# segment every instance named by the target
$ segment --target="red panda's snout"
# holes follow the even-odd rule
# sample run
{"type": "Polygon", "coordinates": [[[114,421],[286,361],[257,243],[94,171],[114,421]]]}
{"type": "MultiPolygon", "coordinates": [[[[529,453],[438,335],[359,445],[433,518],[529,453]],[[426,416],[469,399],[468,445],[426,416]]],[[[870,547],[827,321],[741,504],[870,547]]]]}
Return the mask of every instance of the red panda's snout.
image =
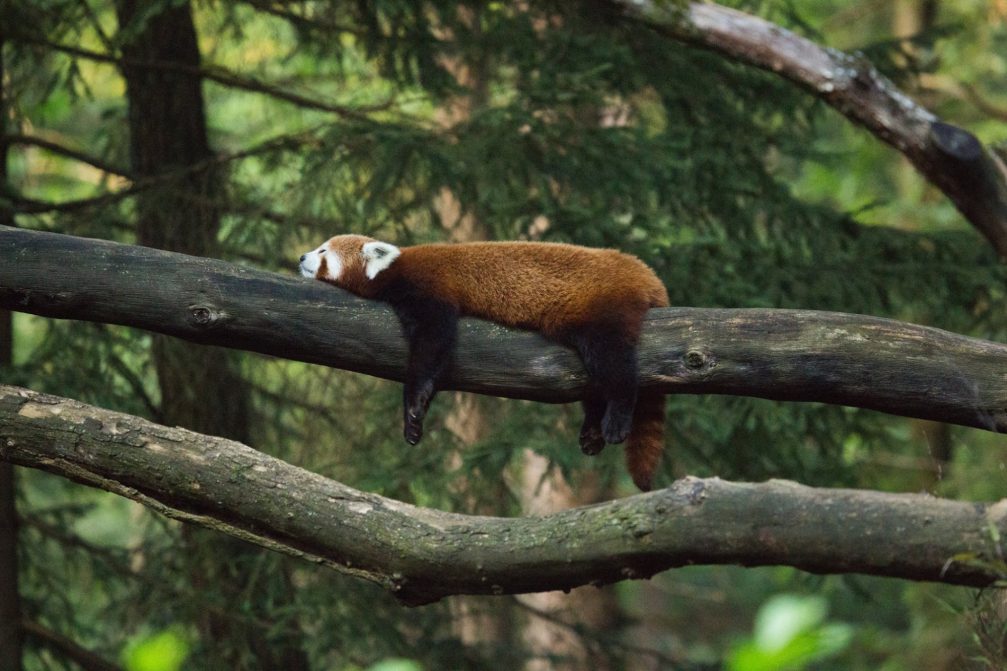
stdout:
{"type": "Polygon", "coordinates": [[[324,257],[327,253],[327,243],[320,247],[304,254],[300,258],[299,270],[302,276],[309,278],[315,278],[322,279],[319,275],[319,271],[322,266],[324,257]]]}

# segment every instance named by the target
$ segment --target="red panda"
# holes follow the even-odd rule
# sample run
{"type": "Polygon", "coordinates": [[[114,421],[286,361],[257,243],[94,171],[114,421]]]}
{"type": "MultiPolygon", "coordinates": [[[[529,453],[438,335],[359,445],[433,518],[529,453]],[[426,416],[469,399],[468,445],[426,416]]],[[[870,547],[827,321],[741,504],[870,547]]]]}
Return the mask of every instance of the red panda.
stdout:
{"type": "Polygon", "coordinates": [[[473,316],[509,326],[533,330],[577,350],[588,374],[588,387],[582,402],[585,415],[578,442],[585,454],[597,454],[605,445],[626,442],[627,467],[637,487],[647,492],[663,450],[664,396],[658,392],[638,391],[637,346],[644,316],[650,308],[669,306],[667,290],[651,269],[635,257],[608,249],[595,249],[566,244],[530,242],[483,242],[421,245],[402,248],[361,235],[339,235],[300,258],[301,275],[325,281],[365,298],[379,300],[392,305],[411,347],[404,387],[404,437],[412,445],[422,438],[422,424],[430,402],[453,356],[459,316],[473,316]]]}

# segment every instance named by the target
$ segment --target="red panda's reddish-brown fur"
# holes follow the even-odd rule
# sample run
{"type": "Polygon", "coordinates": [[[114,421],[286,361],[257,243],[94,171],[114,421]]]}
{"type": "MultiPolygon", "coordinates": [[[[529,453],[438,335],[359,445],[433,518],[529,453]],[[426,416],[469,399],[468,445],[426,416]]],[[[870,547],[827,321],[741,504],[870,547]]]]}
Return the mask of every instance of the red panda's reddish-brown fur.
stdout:
{"type": "MultiPolygon", "coordinates": [[[[364,236],[342,234],[326,242],[328,253],[338,253],[341,266],[338,278],[331,278],[324,256],[315,276],[368,299],[378,297],[384,288],[399,280],[420,288],[457,309],[460,314],[482,318],[509,326],[536,330],[559,341],[576,329],[599,323],[614,327],[633,345],[638,341],[644,316],[651,307],[666,307],[669,302],[665,287],[651,269],[635,257],[614,250],[589,248],[557,243],[517,242],[483,242],[448,244],[431,244],[400,248],[401,254],[373,278],[367,278],[363,246],[375,240],[364,236]]],[[[637,486],[647,491],[663,450],[664,395],[643,390],[639,394],[626,447],[627,466],[637,486]]]]}
{"type": "MultiPolygon", "coordinates": [[[[371,239],[364,236],[346,235],[329,240],[330,251],[338,250],[346,265],[336,284],[361,296],[374,297],[386,282],[399,275],[457,306],[462,313],[511,326],[533,329],[555,337],[566,328],[589,322],[603,315],[626,325],[632,338],[637,338],[642,317],[649,308],[669,305],[666,289],[650,268],[633,256],[609,249],[597,249],[557,243],[519,242],[480,242],[449,244],[429,244],[401,248],[401,256],[373,280],[366,278],[364,261],[358,250],[371,239]]],[[[326,279],[320,269],[319,279],[326,279]]]]}

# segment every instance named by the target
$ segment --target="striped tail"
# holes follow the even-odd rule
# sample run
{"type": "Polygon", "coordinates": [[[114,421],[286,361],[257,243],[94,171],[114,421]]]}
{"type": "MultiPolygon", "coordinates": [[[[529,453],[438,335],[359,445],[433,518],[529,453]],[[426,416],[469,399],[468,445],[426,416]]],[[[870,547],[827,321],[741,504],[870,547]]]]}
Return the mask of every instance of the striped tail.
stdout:
{"type": "Polygon", "coordinates": [[[652,480],[664,449],[665,396],[660,393],[641,390],[634,410],[633,425],[625,450],[627,468],[636,486],[642,491],[650,491],[652,480]]]}

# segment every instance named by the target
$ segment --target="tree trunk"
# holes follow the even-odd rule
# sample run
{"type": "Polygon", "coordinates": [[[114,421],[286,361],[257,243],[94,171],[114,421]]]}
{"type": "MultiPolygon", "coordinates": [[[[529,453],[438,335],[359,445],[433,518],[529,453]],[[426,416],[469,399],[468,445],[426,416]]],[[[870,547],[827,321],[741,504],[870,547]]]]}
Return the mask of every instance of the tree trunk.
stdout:
{"type": "MultiPolygon", "coordinates": [[[[21,625],[21,609],[18,577],[18,542],[15,479],[13,464],[0,462],[0,671],[21,671],[22,665],[23,631],[21,625]]],[[[0,374],[13,363],[13,331],[12,314],[5,310],[0,310],[0,374]]],[[[4,87],[4,42],[0,36],[0,135],[7,133],[8,112],[4,87]]],[[[0,149],[0,191],[6,187],[8,175],[7,161],[8,145],[3,145],[0,149]]],[[[13,216],[7,211],[0,211],[0,225],[14,226],[13,216]]]]}
{"type": "MultiPolygon", "coordinates": [[[[173,3],[154,15],[148,15],[138,0],[118,0],[116,9],[122,33],[129,36],[122,46],[129,112],[131,167],[135,178],[142,179],[176,171],[180,174],[160,188],[145,191],[138,196],[137,238],[145,246],[202,256],[219,256],[220,213],[214,201],[220,197],[219,179],[208,140],[200,77],[195,73],[201,61],[189,3],[173,3]],[[179,65],[178,69],[157,69],[144,66],[153,62],[179,65]]],[[[160,421],[248,443],[250,438],[249,391],[235,364],[234,355],[226,350],[197,346],[164,336],[154,336],[152,350],[161,394],[160,421]]],[[[271,641],[242,621],[207,609],[197,622],[207,654],[218,659],[221,666],[240,667],[249,650],[261,668],[307,669],[298,627],[292,625],[271,641]]],[[[224,597],[246,592],[242,577],[232,569],[260,550],[234,540],[186,526],[182,532],[194,584],[219,591],[224,597]]],[[[261,591],[248,595],[249,607],[268,617],[268,596],[261,591]]]]}
{"type": "MultiPolygon", "coordinates": [[[[505,647],[512,634],[513,609],[502,603],[488,604],[482,599],[458,595],[450,600],[453,632],[466,647],[505,647]]],[[[445,50],[438,62],[454,79],[461,91],[447,98],[434,113],[436,122],[446,130],[471,119],[473,113],[484,107],[488,99],[486,61],[469,62],[459,53],[445,50]]],[[[479,397],[463,392],[441,394],[451,405],[444,418],[444,428],[452,433],[464,452],[489,435],[489,416],[499,409],[499,399],[479,397]]],[[[463,203],[449,187],[444,186],[433,196],[432,206],[451,243],[489,240],[489,231],[473,212],[465,210],[463,203]]],[[[469,511],[489,515],[503,513],[499,504],[507,498],[499,480],[490,487],[474,486],[472,477],[459,477],[453,488],[464,502],[464,508],[469,511]]],[[[471,31],[479,30],[479,8],[460,4],[457,9],[459,20],[471,31]]],[[[456,450],[448,458],[449,468],[459,472],[463,462],[463,454],[456,450]]],[[[457,36],[442,28],[438,37],[446,43],[457,42],[457,36]]]]}
{"type": "MultiPolygon", "coordinates": [[[[208,163],[213,155],[209,148],[200,78],[190,72],[157,70],[135,63],[162,62],[197,68],[200,61],[190,7],[186,2],[145,19],[136,35],[123,45],[129,114],[131,166],[134,176],[140,179],[174,171],[182,173],[162,187],[146,191],[138,196],[137,239],[144,246],[199,256],[219,256],[220,213],[213,203],[219,192],[216,168],[208,163]]],[[[248,391],[233,367],[231,356],[220,350],[192,346],[170,338],[154,337],[153,354],[162,395],[162,419],[197,431],[248,441],[248,391]]],[[[117,7],[120,24],[124,30],[135,30],[129,25],[141,4],[134,0],[120,0],[117,7]]]]}
{"type": "MultiPolygon", "coordinates": [[[[533,656],[525,666],[525,671],[606,671],[612,668],[612,661],[604,648],[592,645],[592,634],[606,634],[620,619],[620,607],[612,587],[583,587],[567,592],[551,591],[525,595],[519,601],[529,610],[522,634],[523,642],[533,656]]],[[[586,479],[576,490],[570,487],[558,468],[551,468],[547,458],[525,449],[522,467],[520,490],[523,514],[538,516],[551,514],[599,502],[605,498],[600,487],[586,479]]]]}

